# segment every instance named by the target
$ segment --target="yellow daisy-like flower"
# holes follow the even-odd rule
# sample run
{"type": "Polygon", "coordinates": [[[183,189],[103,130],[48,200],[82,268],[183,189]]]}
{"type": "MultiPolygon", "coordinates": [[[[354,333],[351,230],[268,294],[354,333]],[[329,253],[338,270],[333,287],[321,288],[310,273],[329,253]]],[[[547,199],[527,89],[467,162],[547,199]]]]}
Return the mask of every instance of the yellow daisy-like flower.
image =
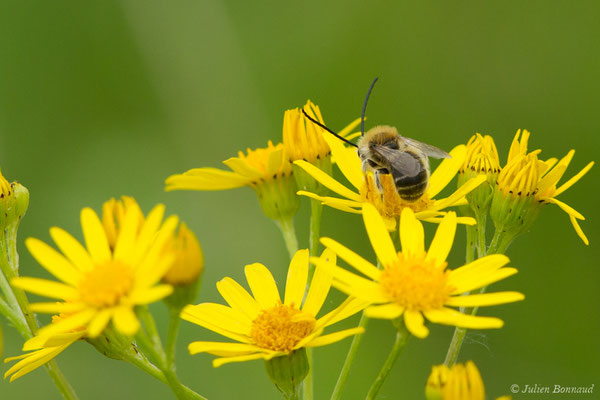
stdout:
{"type": "MultiPolygon", "coordinates": [[[[231,278],[225,278],[217,283],[217,288],[230,307],[212,303],[185,306],[180,316],[186,320],[218,333],[239,343],[232,343],[197,341],[189,344],[188,348],[191,354],[206,352],[220,357],[213,360],[213,366],[218,367],[224,364],[258,359],[269,360],[275,357],[289,354],[303,347],[317,347],[336,342],[352,335],[362,333],[364,328],[354,328],[323,335],[325,328],[362,310],[367,303],[356,299],[348,299],[337,308],[320,318],[316,317],[325,301],[333,279],[326,268],[317,268],[305,298],[305,292],[308,278],[309,256],[308,250],[299,250],[290,263],[287,278],[284,300],[282,302],[273,276],[264,265],[257,263],[245,266],[245,274],[253,296],[231,278]]],[[[321,259],[325,263],[336,261],[329,259],[335,256],[328,252],[322,255],[321,259]]]]}
{"type": "Polygon", "coordinates": [[[570,220],[576,232],[586,245],[590,243],[576,220],[585,220],[584,216],[570,206],[556,198],[583,177],[595,163],[590,162],[574,176],[557,188],[558,183],[564,174],[574,155],[575,150],[571,150],[559,162],[555,157],[544,161],[538,159],[538,155],[542,150],[537,150],[527,153],[528,141],[530,134],[527,130],[518,130],[514,138],[509,153],[507,163],[498,176],[497,186],[498,192],[493,201],[493,208],[497,215],[501,215],[511,211],[505,209],[507,204],[514,200],[528,202],[527,208],[537,209],[540,205],[551,203],[556,205],[569,215],[570,220]]]}
{"type": "Polygon", "coordinates": [[[331,270],[334,277],[333,286],[351,296],[362,299],[374,305],[365,308],[365,315],[372,318],[395,319],[403,315],[406,327],[414,335],[421,338],[427,337],[429,331],[424,322],[424,316],[431,322],[473,329],[499,328],[503,326],[502,319],[467,315],[448,307],[476,307],[502,304],[522,300],[525,296],[516,292],[503,292],[468,295],[464,293],[483,287],[517,273],[517,269],[505,267],[509,260],[506,256],[498,254],[487,256],[453,270],[448,270],[446,259],[452,246],[457,224],[457,218],[455,212],[449,212],[442,220],[428,251],[425,250],[423,227],[410,208],[403,209],[399,232],[403,251],[397,252],[383,220],[374,206],[366,203],[363,207],[363,219],[372,246],[383,266],[381,270],[343,245],[329,238],[322,238],[321,242],[366,277],[357,275],[337,266],[332,266],[317,258],[311,258],[311,262],[331,270]]]}
{"type": "Polygon", "coordinates": [[[477,174],[492,174],[500,172],[500,166],[498,153],[494,141],[492,137],[488,135],[484,136],[478,133],[477,133],[471,137],[466,146],[466,155],[463,163],[459,171],[459,173],[463,174],[471,171],[477,174]]]}
{"type": "Polygon", "coordinates": [[[166,179],[166,191],[181,190],[198,190],[203,191],[224,190],[247,186],[255,190],[264,213],[268,217],[276,220],[289,219],[295,214],[299,206],[299,201],[296,195],[296,184],[292,175],[292,167],[283,144],[279,143],[275,146],[270,140],[267,147],[253,150],[247,148],[247,155],[239,151],[238,156],[227,159],[223,163],[233,171],[227,171],[214,168],[200,168],[192,169],[182,174],[172,175],[166,179]]]}
{"type": "MultiPolygon", "coordinates": [[[[398,194],[391,175],[380,175],[380,180],[382,187],[382,193],[378,188],[371,173],[364,174],[361,162],[354,148],[345,147],[336,137],[323,136],[330,147],[339,169],[354,188],[349,188],[315,166],[302,160],[294,161],[298,165],[322,184],[343,198],[320,196],[314,193],[303,191],[297,193],[321,201],[328,206],[352,213],[362,213],[363,204],[373,204],[384,218],[389,229],[393,230],[396,226],[396,221],[404,209],[409,208],[413,210],[418,219],[431,222],[438,222],[445,213],[445,208],[466,204],[465,195],[482,183],[486,178],[482,176],[475,177],[464,184],[448,197],[440,199],[435,198],[448,184],[454,177],[463,163],[465,156],[466,149],[464,145],[457,146],[450,153],[452,158],[443,160],[430,177],[428,187],[423,196],[416,201],[410,202],[402,199],[398,194]]],[[[475,219],[467,217],[462,217],[457,220],[461,223],[474,224],[475,219]]]]}
{"type": "Polygon", "coordinates": [[[171,216],[162,223],[165,206],[157,205],[143,222],[139,220],[139,214],[133,208],[126,211],[112,250],[110,245],[108,235],[96,213],[91,208],[84,208],[81,213],[81,223],[86,247],[82,246],[74,237],[57,226],[50,229],[50,234],[62,254],[38,239],[28,237],[26,245],[33,257],[49,272],[62,282],[30,277],[19,277],[10,281],[13,285],[35,294],[61,300],[61,302],[37,303],[31,304],[31,311],[56,314],[65,313],[70,314],[60,321],[40,329],[39,336],[47,336],[71,331],[76,328],[84,328],[90,338],[98,337],[112,319],[116,329],[125,335],[134,335],[138,330],[140,325],[134,311],[134,306],[148,304],[168,296],[173,290],[171,285],[158,283],[173,263],[175,255],[165,246],[171,239],[179,218],[171,216]]]}
{"type": "MultiPolygon", "coordinates": [[[[7,358],[3,361],[6,363],[16,360],[21,360],[4,373],[4,380],[10,376],[10,382],[28,373],[49,362],[76,341],[83,338],[86,333],[84,329],[79,328],[65,333],[58,333],[53,335],[37,336],[27,341],[23,347],[23,351],[29,352],[19,356],[7,358]]],[[[65,317],[53,315],[51,325],[57,323],[65,317]]]]}
{"type": "MultiPolygon", "coordinates": [[[[485,400],[485,390],[483,381],[480,373],[475,364],[471,361],[467,361],[464,365],[460,363],[456,364],[451,367],[444,365],[433,366],[432,371],[427,382],[425,392],[427,400],[485,400]]],[[[502,396],[496,400],[510,400],[510,396],[502,396]]]]}

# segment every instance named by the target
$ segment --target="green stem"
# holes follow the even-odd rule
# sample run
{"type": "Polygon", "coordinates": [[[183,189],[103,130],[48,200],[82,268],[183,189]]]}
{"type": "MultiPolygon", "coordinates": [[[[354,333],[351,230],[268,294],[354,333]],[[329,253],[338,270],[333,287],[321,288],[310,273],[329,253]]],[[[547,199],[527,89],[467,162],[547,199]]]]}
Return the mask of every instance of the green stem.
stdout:
{"type": "MultiPolygon", "coordinates": [[[[310,255],[314,257],[318,257],[319,249],[320,228],[321,224],[323,206],[321,202],[311,198],[311,217],[310,222],[309,243],[310,255]]],[[[309,366],[309,370],[303,384],[303,400],[312,400],[314,397],[314,379],[313,368],[314,366],[312,348],[307,348],[307,358],[309,366]]],[[[311,263],[310,266],[309,276],[312,277],[314,271],[314,267],[311,263]]]]}
{"type": "MultiPolygon", "coordinates": [[[[31,336],[30,330],[21,314],[17,314],[5,301],[0,298],[0,312],[9,322],[19,332],[23,338],[29,339],[31,336]]],[[[0,274],[0,278],[4,278],[2,274],[0,274]]]]}
{"type": "MultiPolygon", "coordinates": [[[[29,311],[29,302],[23,290],[9,285],[10,280],[17,277],[18,265],[19,261],[17,249],[17,226],[12,227],[6,227],[3,231],[0,240],[0,249],[2,253],[0,256],[0,286],[8,302],[3,304],[10,308],[11,317],[7,317],[26,341],[34,336],[38,329],[38,324],[34,314],[29,311]]],[[[65,400],[79,400],[78,396],[53,359],[44,365],[53,382],[65,400]]]]}
{"type": "Polygon", "coordinates": [[[170,308],[170,316],[167,336],[166,347],[166,357],[167,365],[169,369],[174,369],[174,364],[176,348],[176,342],[178,334],[179,329],[181,324],[181,319],[179,316],[179,311],[174,308],[170,308]]]}
{"type": "Polygon", "coordinates": [[[275,222],[281,231],[288,251],[291,259],[294,256],[298,249],[298,243],[296,235],[293,221],[293,217],[287,219],[275,220],[275,222]]]}
{"type": "MultiPolygon", "coordinates": [[[[139,307],[139,315],[142,322],[147,332],[154,351],[160,358],[161,362],[166,359],[159,333],[158,332],[155,321],[147,306],[146,305],[139,307]]],[[[153,362],[159,363],[159,359],[153,359],[153,362]]]]}
{"type": "Polygon", "coordinates": [[[483,258],[486,254],[486,250],[487,246],[486,241],[486,214],[477,216],[477,252],[478,258],[483,258]]]}
{"type": "Polygon", "coordinates": [[[477,228],[474,226],[466,225],[466,254],[465,252],[466,263],[471,263],[475,258],[475,254],[477,245],[476,244],[477,228]]]}
{"type": "Polygon", "coordinates": [[[396,325],[398,329],[392,349],[389,354],[376,379],[370,389],[365,400],[372,400],[376,398],[378,393],[406,344],[410,336],[409,332],[406,329],[403,322],[394,325],[396,325]]]}
{"type": "MultiPolygon", "coordinates": [[[[351,344],[333,392],[331,396],[331,400],[337,400],[341,398],[343,390],[348,378],[350,370],[361,344],[364,334],[354,335],[351,344]]],[[[366,330],[369,320],[369,318],[365,316],[363,311],[361,316],[360,321],[358,326],[363,328],[366,330]]]]}

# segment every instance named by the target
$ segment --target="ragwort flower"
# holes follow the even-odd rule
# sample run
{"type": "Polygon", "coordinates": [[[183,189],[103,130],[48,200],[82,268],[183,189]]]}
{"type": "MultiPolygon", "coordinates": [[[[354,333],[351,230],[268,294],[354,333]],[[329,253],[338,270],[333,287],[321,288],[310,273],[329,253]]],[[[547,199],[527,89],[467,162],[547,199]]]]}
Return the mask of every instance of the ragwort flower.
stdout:
{"type": "Polygon", "coordinates": [[[428,251],[425,250],[423,227],[409,207],[402,211],[399,233],[403,251],[397,252],[383,220],[374,206],[366,203],[363,207],[363,219],[372,246],[383,266],[382,271],[343,245],[329,238],[322,238],[321,242],[366,277],[360,276],[337,266],[332,266],[317,258],[311,258],[312,263],[330,269],[334,277],[333,286],[351,296],[367,301],[373,304],[365,309],[365,315],[372,318],[393,319],[403,316],[406,327],[414,335],[421,338],[427,337],[429,331],[424,322],[424,316],[431,322],[474,329],[500,328],[504,323],[498,318],[467,315],[448,307],[475,307],[501,304],[522,300],[525,296],[516,292],[504,292],[464,295],[470,291],[483,287],[517,273],[517,269],[505,267],[509,260],[506,256],[497,254],[484,257],[453,270],[448,270],[446,259],[452,246],[457,224],[457,218],[455,212],[449,212],[442,220],[428,251]]]}
{"type": "Polygon", "coordinates": [[[148,304],[168,296],[173,290],[171,285],[158,283],[172,265],[175,256],[166,244],[170,241],[178,221],[177,216],[171,216],[162,223],[164,212],[164,205],[157,205],[142,222],[135,207],[126,209],[113,249],[109,242],[109,236],[96,213],[91,208],[84,208],[81,213],[81,222],[85,243],[85,247],[63,229],[56,227],[50,228],[50,233],[61,253],[38,239],[30,238],[26,239],[26,246],[37,261],[61,282],[29,277],[19,277],[12,280],[13,285],[35,294],[61,300],[60,302],[38,303],[31,304],[31,311],[56,314],[64,313],[69,315],[59,321],[44,327],[39,331],[38,336],[50,336],[57,333],[64,333],[79,328],[85,329],[88,337],[98,337],[111,320],[118,331],[126,335],[133,335],[138,331],[140,324],[134,311],[135,306],[148,304]]]}
{"type": "MultiPolygon", "coordinates": [[[[276,357],[288,355],[301,348],[323,346],[363,332],[363,328],[354,328],[323,335],[325,328],[360,311],[366,304],[363,300],[349,299],[337,308],[320,318],[316,318],[330,290],[332,278],[327,269],[321,268],[316,269],[308,293],[304,296],[308,278],[308,250],[299,250],[290,262],[283,303],[280,297],[274,278],[264,265],[257,263],[245,266],[245,273],[253,296],[231,278],[225,278],[217,283],[217,288],[230,307],[212,303],[185,306],[181,314],[182,318],[238,342],[232,343],[198,341],[190,343],[188,347],[191,354],[206,352],[220,357],[213,360],[213,366],[218,367],[226,363],[262,359],[267,361],[276,357]]],[[[334,256],[328,252],[320,258],[326,263],[328,258],[334,256]]]]}
{"type": "Polygon", "coordinates": [[[543,161],[538,159],[539,150],[527,152],[528,141],[530,134],[527,130],[518,130],[514,138],[509,153],[507,163],[500,173],[498,177],[496,190],[492,201],[491,216],[498,229],[502,229],[508,233],[509,240],[528,229],[536,218],[542,206],[549,203],[555,204],[568,214],[575,231],[585,244],[590,243],[576,220],[585,220],[584,216],[570,206],[556,198],[583,177],[595,163],[590,162],[574,176],[557,188],[558,183],[564,174],[574,155],[575,150],[571,150],[559,161],[554,158],[543,161]]]}
{"type": "MultiPolygon", "coordinates": [[[[431,222],[439,222],[441,217],[445,215],[445,208],[466,204],[465,195],[482,183],[486,178],[479,176],[468,181],[446,198],[438,199],[436,197],[456,175],[464,160],[465,154],[465,145],[459,145],[450,152],[452,158],[443,160],[430,176],[428,188],[422,197],[413,202],[404,200],[398,195],[391,175],[380,175],[382,191],[376,186],[372,173],[363,173],[361,162],[354,148],[345,147],[336,137],[323,136],[330,147],[337,165],[342,173],[354,188],[350,188],[336,180],[330,175],[311,164],[301,160],[294,162],[323,185],[342,197],[328,197],[305,191],[297,192],[299,194],[320,200],[324,204],[347,212],[361,214],[364,204],[373,204],[384,218],[390,231],[396,228],[396,222],[404,209],[409,208],[413,210],[418,219],[431,222]]],[[[468,217],[461,217],[457,221],[468,224],[474,224],[475,220],[468,217]]]]}

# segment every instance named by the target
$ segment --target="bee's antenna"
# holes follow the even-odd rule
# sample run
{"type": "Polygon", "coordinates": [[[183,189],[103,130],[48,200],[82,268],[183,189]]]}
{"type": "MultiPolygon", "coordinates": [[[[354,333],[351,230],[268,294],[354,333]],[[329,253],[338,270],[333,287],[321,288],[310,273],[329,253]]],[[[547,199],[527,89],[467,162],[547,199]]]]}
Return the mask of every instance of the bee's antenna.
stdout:
{"type": "Polygon", "coordinates": [[[374,86],[378,79],[378,77],[376,77],[373,81],[369,89],[365,99],[362,111],[361,120],[361,136],[364,136],[364,124],[366,109],[369,98],[372,90],[374,86]]]}
{"type": "Polygon", "coordinates": [[[319,122],[308,115],[304,109],[302,109],[302,111],[306,118],[307,118],[314,123],[333,135],[339,139],[352,146],[357,147],[359,147],[357,145],[343,137],[329,129],[329,128],[319,122]]]}

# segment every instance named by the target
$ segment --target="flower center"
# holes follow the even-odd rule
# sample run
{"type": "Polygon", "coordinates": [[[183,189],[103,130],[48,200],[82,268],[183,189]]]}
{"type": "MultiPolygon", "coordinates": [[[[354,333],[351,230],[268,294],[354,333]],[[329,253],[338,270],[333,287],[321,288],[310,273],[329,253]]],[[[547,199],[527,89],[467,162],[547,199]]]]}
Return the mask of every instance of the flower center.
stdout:
{"type": "Polygon", "coordinates": [[[444,305],[454,288],[447,285],[447,275],[450,271],[445,271],[445,266],[436,266],[433,261],[425,261],[425,253],[418,255],[408,255],[398,252],[398,260],[384,269],[381,274],[380,283],[383,291],[389,298],[408,310],[415,311],[421,311],[439,308],[444,305]]]}
{"type": "Polygon", "coordinates": [[[103,264],[96,265],[94,269],[87,273],[84,277],[79,286],[79,291],[82,301],[90,305],[95,306],[100,308],[113,306],[119,303],[122,297],[126,295],[132,287],[133,283],[133,272],[130,267],[118,261],[109,261],[103,264]]]}
{"type": "Polygon", "coordinates": [[[377,187],[371,174],[366,174],[364,184],[360,191],[363,198],[375,206],[382,215],[387,218],[392,218],[399,217],[402,211],[405,207],[409,207],[415,212],[420,212],[432,206],[435,200],[430,199],[426,193],[415,201],[407,201],[402,199],[399,195],[394,184],[393,177],[389,174],[383,174],[379,176],[382,187],[382,191],[377,187]]]}
{"type": "Polygon", "coordinates": [[[498,188],[506,195],[512,195],[512,197],[528,197],[537,193],[537,187],[541,174],[541,170],[545,167],[544,163],[539,161],[536,153],[531,153],[526,156],[521,157],[512,161],[503,168],[498,177],[498,188]]]}
{"type": "Polygon", "coordinates": [[[262,311],[259,315],[252,323],[250,335],[257,346],[270,350],[279,351],[290,352],[298,342],[304,338],[313,331],[316,322],[313,316],[287,305],[279,305],[262,311]]]}

